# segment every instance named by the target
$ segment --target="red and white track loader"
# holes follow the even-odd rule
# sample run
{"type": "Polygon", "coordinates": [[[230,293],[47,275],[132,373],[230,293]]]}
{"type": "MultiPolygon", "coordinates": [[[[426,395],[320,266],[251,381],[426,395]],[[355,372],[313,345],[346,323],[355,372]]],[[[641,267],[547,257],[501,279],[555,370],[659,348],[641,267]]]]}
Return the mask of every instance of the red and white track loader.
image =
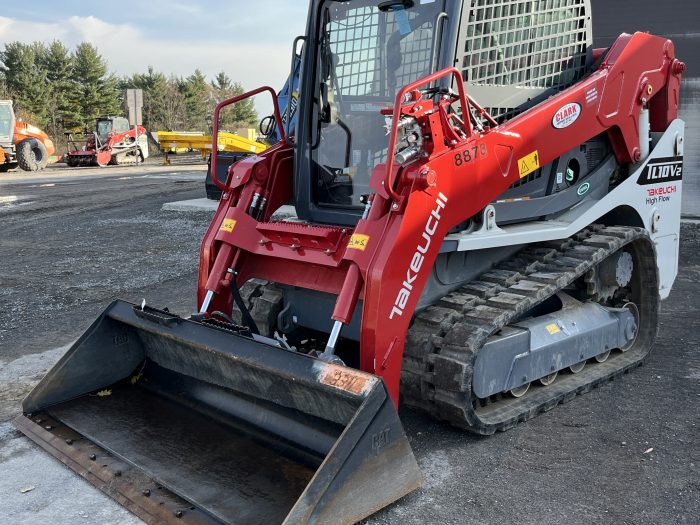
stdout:
{"type": "Polygon", "coordinates": [[[142,126],[130,127],[129,122],[126,118],[106,116],[96,119],[95,130],[82,136],[80,140],[76,139],[72,134],[68,134],[68,140],[69,146],[74,148],[65,155],[65,160],[68,166],[72,167],[117,165],[141,162],[149,156],[147,130],[142,126]],[[80,146],[78,142],[84,142],[84,146],[80,146]]]}
{"type": "MultiPolygon", "coordinates": [[[[589,0],[504,1],[312,0],[304,38],[297,124],[294,137],[287,137],[277,109],[279,144],[231,165],[216,214],[201,246],[197,313],[184,319],[166,310],[116,300],[26,398],[17,426],[43,447],[150,523],[333,524],[357,522],[420,486],[421,475],[397,415],[398,400],[459,427],[483,435],[509,429],[641,364],[654,345],[660,301],[668,296],[677,271],[685,124],[676,117],[683,63],[676,59],[672,41],[645,33],[622,34],[609,49],[592,49],[589,0]],[[293,203],[296,216],[278,220],[277,211],[293,203]]],[[[214,114],[215,129],[221,109],[258,93],[275,91],[264,87],[220,103],[214,114]]]]}

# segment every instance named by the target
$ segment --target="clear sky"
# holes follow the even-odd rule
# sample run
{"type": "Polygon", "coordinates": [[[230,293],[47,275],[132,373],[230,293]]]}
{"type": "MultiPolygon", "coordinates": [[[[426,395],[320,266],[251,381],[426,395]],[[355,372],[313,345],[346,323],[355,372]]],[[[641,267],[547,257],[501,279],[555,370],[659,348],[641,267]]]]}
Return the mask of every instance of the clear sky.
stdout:
{"type": "MultiPolygon", "coordinates": [[[[233,80],[241,82],[249,89],[268,83],[277,89],[281,88],[289,70],[293,37],[304,32],[308,4],[306,0],[233,0],[229,1],[139,0],[128,2],[102,2],[34,0],[30,2],[5,2],[0,12],[0,49],[6,42],[19,40],[23,42],[61,40],[71,48],[81,41],[87,41],[95,45],[107,60],[113,72],[120,76],[137,72],[145,72],[149,65],[167,74],[186,75],[198,68],[211,80],[219,71],[225,71],[233,80]]],[[[269,107],[265,100],[255,101],[261,109],[269,107]]]]}

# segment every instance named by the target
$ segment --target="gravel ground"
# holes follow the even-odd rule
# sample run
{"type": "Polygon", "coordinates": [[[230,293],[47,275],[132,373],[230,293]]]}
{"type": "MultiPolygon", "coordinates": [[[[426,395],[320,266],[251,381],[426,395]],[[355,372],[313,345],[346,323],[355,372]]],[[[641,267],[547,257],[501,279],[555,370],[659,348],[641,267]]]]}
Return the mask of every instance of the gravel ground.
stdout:
{"type": "MultiPolygon", "coordinates": [[[[161,212],[163,202],[201,197],[204,189],[202,167],[148,167],[69,172],[58,169],[31,176],[13,175],[0,178],[0,382],[0,514],[6,524],[135,525],[141,522],[14,431],[9,420],[19,413],[21,398],[97,315],[115,297],[162,306],[183,314],[194,310],[198,248],[209,214],[161,212]]],[[[700,363],[696,354],[700,341],[700,316],[698,310],[700,291],[700,225],[684,224],[679,277],[670,299],[663,304],[659,339],[646,366],[508,432],[483,439],[469,435],[402,407],[401,417],[425,478],[424,487],[367,520],[367,524],[482,523],[655,524],[698,523],[700,506],[700,363]]]]}

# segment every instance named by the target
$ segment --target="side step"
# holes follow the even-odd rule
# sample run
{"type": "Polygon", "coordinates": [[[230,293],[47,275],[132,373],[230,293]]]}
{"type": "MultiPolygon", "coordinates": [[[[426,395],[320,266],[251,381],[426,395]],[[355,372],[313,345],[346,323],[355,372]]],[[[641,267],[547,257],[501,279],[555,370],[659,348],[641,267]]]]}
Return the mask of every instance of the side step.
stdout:
{"type": "Polygon", "coordinates": [[[69,467],[149,523],[285,524],[354,523],[419,487],[422,477],[395,409],[380,378],[350,368],[329,364],[246,336],[227,326],[199,323],[164,312],[116,300],[23,401],[24,414],[14,422],[20,430],[69,467]]]}

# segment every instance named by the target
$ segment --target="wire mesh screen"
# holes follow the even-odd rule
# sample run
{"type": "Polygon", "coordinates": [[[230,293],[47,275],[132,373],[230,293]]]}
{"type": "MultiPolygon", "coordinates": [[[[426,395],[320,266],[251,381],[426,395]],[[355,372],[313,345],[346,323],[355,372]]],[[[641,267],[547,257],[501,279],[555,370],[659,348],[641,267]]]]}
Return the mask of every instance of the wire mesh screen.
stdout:
{"type": "MultiPolygon", "coordinates": [[[[506,86],[546,89],[567,87],[586,74],[588,49],[591,45],[590,0],[473,0],[461,47],[463,55],[459,57],[466,82],[473,85],[506,86]]],[[[490,100],[487,104],[494,115],[501,115],[514,107],[513,103],[506,105],[493,104],[490,100]]]]}
{"type": "Polygon", "coordinates": [[[337,58],[336,79],[341,96],[358,96],[393,97],[400,87],[430,73],[433,51],[433,22],[424,19],[419,12],[405,11],[400,13],[382,12],[375,6],[349,8],[343,20],[330,21],[327,28],[329,34],[331,50],[337,58]],[[395,46],[401,57],[401,64],[393,70],[386,62],[386,57],[391,55],[382,48],[395,46]],[[411,33],[394,42],[392,38],[401,33],[400,21],[396,17],[405,17],[411,29],[411,33]]]}
{"type": "Polygon", "coordinates": [[[378,94],[379,86],[377,81],[380,77],[380,65],[379,55],[377,51],[379,35],[379,12],[374,10],[370,7],[363,7],[348,11],[346,19],[339,21],[334,21],[329,24],[331,49],[337,58],[336,77],[338,88],[341,94],[350,96],[378,94]]]}

